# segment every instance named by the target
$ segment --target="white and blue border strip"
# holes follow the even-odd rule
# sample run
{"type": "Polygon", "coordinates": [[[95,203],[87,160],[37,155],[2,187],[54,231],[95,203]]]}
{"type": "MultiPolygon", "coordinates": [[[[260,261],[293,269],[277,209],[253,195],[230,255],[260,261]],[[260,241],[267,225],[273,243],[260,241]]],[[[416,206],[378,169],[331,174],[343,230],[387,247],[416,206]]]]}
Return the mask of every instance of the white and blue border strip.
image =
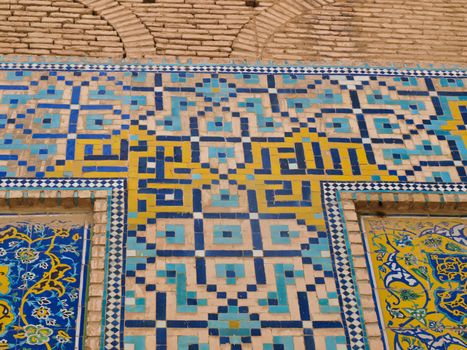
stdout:
{"type": "Polygon", "coordinates": [[[352,350],[368,349],[359,296],[352,262],[351,254],[340,197],[341,192],[367,192],[386,193],[391,192],[404,193],[467,193],[467,183],[407,183],[385,182],[321,182],[321,194],[334,269],[341,307],[341,311],[348,344],[352,350]]]}
{"type": "Polygon", "coordinates": [[[92,191],[103,190],[108,191],[108,211],[105,268],[106,273],[103,300],[101,339],[101,349],[121,349],[123,342],[123,315],[122,310],[124,294],[123,290],[124,286],[123,275],[125,269],[124,262],[124,248],[126,236],[126,179],[91,179],[69,178],[65,179],[59,178],[38,179],[32,178],[5,178],[0,180],[0,190],[25,190],[29,191],[36,190],[88,190],[92,191]]]}
{"type": "Polygon", "coordinates": [[[356,67],[334,66],[266,65],[211,64],[140,64],[124,63],[120,64],[114,63],[73,63],[57,62],[53,63],[41,62],[9,62],[5,61],[0,63],[0,70],[31,70],[80,71],[135,72],[152,72],[161,73],[165,72],[220,73],[265,74],[289,74],[312,75],[328,74],[333,75],[368,75],[393,76],[436,77],[459,78],[467,77],[467,69],[435,69],[413,68],[373,67],[368,66],[356,67]]]}

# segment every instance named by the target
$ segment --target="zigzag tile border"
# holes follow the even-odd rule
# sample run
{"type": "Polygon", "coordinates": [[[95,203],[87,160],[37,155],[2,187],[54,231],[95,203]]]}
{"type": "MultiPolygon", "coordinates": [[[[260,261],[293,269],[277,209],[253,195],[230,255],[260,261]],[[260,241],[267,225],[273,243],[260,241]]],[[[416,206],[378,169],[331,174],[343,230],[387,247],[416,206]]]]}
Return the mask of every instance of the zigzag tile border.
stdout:
{"type": "Polygon", "coordinates": [[[340,197],[341,192],[377,192],[381,193],[388,192],[433,193],[467,193],[467,183],[406,183],[384,182],[321,182],[322,200],[327,228],[334,270],[336,277],[336,281],[347,339],[353,350],[369,348],[365,338],[364,323],[356,284],[346,229],[340,197]]]}
{"type": "Polygon", "coordinates": [[[163,72],[223,73],[278,74],[322,74],[365,75],[400,76],[439,77],[467,77],[467,70],[461,69],[409,69],[366,67],[301,66],[263,66],[226,64],[224,65],[198,65],[154,64],[100,64],[86,63],[82,64],[76,63],[45,63],[23,62],[1,62],[0,69],[5,70],[13,70],[17,69],[32,70],[50,70],[73,71],[107,71],[111,72],[126,71],[163,72]]]}
{"type": "Polygon", "coordinates": [[[123,333],[122,310],[124,285],[123,281],[125,232],[126,218],[126,179],[81,179],[77,178],[67,179],[50,178],[46,179],[20,178],[5,178],[0,180],[0,189],[7,190],[108,190],[108,201],[107,242],[106,251],[105,284],[103,300],[101,339],[101,349],[116,349],[121,348],[123,333]]]}

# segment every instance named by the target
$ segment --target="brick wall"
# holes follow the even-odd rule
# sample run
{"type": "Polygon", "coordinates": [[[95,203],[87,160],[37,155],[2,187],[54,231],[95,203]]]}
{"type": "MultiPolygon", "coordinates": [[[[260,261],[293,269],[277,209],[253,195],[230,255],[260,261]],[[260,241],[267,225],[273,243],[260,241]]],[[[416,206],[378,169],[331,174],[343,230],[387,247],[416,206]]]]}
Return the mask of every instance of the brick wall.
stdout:
{"type": "Polygon", "coordinates": [[[149,58],[160,57],[193,58],[203,61],[211,59],[218,61],[236,59],[290,60],[300,60],[330,63],[334,62],[354,64],[366,63],[377,64],[395,63],[449,65],[464,65],[467,59],[467,15],[463,0],[451,0],[440,2],[432,0],[411,1],[401,0],[281,0],[257,1],[257,7],[246,6],[246,0],[154,0],[154,4],[147,0],[61,0],[5,0],[0,3],[0,54],[29,54],[129,58],[149,58]]]}
{"type": "Polygon", "coordinates": [[[464,1],[450,1],[442,2],[430,0],[412,2],[403,0],[359,0],[355,1],[339,0],[331,4],[306,11],[283,24],[281,28],[272,34],[260,52],[263,58],[286,59],[303,59],[318,60],[322,58],[331,59],[354,59],[368,61],[377,61],[380,57],[390,61],[462,63],[467,61],[467,20],[464,1]]]}
{"type": "Polygon", "coordinates": [[[0,52],[4,54],[64,55],[100,57],[122,57],[124,51],[121,39],[111,24],[96,12],[82,4],[74,1],[24,0],[7,1],[0,2],[0,52]]]}

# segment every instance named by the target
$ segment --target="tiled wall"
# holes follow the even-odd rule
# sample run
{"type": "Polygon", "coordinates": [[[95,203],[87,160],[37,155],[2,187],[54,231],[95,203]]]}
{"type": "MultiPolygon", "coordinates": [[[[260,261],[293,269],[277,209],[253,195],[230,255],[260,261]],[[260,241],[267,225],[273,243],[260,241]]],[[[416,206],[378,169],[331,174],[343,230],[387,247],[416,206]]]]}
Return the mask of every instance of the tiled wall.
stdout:
{"type": "MultiPolygon", "coordinates": [[[[467,108],[465,71],[401,71],[386,69],[308,68],[212,66],[158,66],[24,65],[4,64],[0,73],[0,176],[5,177],[38,177],[123,178],[127,180],[127,230],[125,248],[123,307],[123,337],[126,349],[231,349],[357,349],[365,347],[365,333],[354,335],[354,328],[343,311],[350,301],[335,281],[339,272],[331,236],[332,221],[325,222],[321,181],[466,182],[467,151],[465,147],[467,108]]],[[[122,346],[117,340],[105,343],[109,349],[122,346]]]]}

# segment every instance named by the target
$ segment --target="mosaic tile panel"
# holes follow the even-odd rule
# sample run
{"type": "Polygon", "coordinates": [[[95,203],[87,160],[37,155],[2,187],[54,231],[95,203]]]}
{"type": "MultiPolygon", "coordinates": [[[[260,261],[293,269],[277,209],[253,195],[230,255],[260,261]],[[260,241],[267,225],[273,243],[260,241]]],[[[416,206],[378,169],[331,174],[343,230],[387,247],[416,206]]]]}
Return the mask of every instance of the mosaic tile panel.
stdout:
{"type": "Polygon", "coordinates": [[[324,181],[369,181],[377,185],[392,182],[388,189],[399,190],[397,183],[418,182],[407,190],[428,191],[421,182],[444,183],[466,183],[467,151],[465,147],[467,97],[464,71],[436,71],[354,68],[111,65],[35,64],[4,64],[0,74],[0,176],[46,178],[126,178],[128,182],[127,239],[123,250],[109,250],[109,257],[119,255],[112,274],[124,272],[124,288],[115,288],[114,317],[106,330],[123,334],[123,342],[105,332],[103,346],[108,349],[183,348],[238,349],[365,349],[365,332],[360,320],[358,296],[352,286],[352,271],[346,255],[345,236],[334,232],[334,219],[328,211],[339,185],[320,185],[324,181]]]}
{"type": "Polygon", "coordinates": [[[467,349],[467,336],[465,329],[467,322],[467,294],[467,238],[464,230],[467,218],[443,217],[394,217],[383,218],[363,217],[362,222],[368,260],[372,270],[373,285],[378,303],[381,323],[385,330],[387,347],[391,349],[435,348],[452,349],[467,349]]]}
{"type": "Polygon", "coordinates": [[[7,344],[9,348],[64,349],[72,349],[82,344],[83,298],[86,290],[87,270],[87,251],[89,247],[89,229],[84,226],[69,228],[54,228],[40,224],[5,225],[6,218],[0,218],[2,222],[0,230],[0,304],[1,310],[0,335],[3,346],[7,344]]]}
{"type": "MultiPolygon", "coordinates": [[[[3,275],[13,273],[16,278],[14,282],[3,280],[1,286],[8,284],[8,288],[16,295],[0,295],[0,299],[6,298],[15,301],[26,296],[27,300],[24,307],[16,310],[16,314],[7,331],[0,335],[0,349],[5,349],[30,346],[52,349],[83,348],[84,341],[83,336],[84,322],[87,304],[85,298],[86,272],[89,268],[91,250],[88,230],[82,227],[81,231],[87,238],[76,236],[76,227],[62,227],[57,223],[66,224],[66,216],[53,221],[55,226],[43,226],[44,219],[37,219],[37,225],[29,225],[21,219],[25,213],[18,211],[18,219],[9,218],[2,226],[6,235],[1,237],[1,248],[7,251],[2,261],[8,263],[3,265],[3,275]],[[35,305],[42,300],[43,294],[48,297],[49,302],[53,300],[57,303],[39,305],[39,313],[35,311],[35,305]],[[82,266],[82,275],[78,282],[72,275],[78,266],[82,266]],[[20,229],[26,232],[15,239],[10,237],[12,231],[20,229]],[[77,284],[80,295],[77,306],[73,291],[77,284]],[[37,328],[27,327],[35,314],[39,317],[36,323],[30,323],[37,328]],[[47,263],[48,272],[40,275],[47,263]],[[13,283],[17,283],[17,291],[12,289],[13,283]],[[41,257],[43,265],[36,266],[41,257]],[[29,344],[37,340],[42,344],[29,344]],[[77,312],[71,319],[71,312],[77,312]],[[45,238],[55,235],[51,240],[45,238]],[[47,241],[55,243],[48,246],[47,241]],[[21,293],[25,287],[31,287],[21,293]],[[31,299],[26,293],[35,297],[31,299]],[[12,222],[19,223],[12,226],[12,222]],[[64,307],[59,308],[61,302],[64,307]],[[67,337],[74,333],[74,337],[67,337]],[[49,236],[40,236],[49,233],[49,236]],[[39,279],[36,284],[32,282],[39,279]]],[[[106,219],[94,218],[94,223],[106,222],[106,241],[102,252],[103,257],[99,263],[104,266],[106,274],[103,280],[105,287],[102,299],[102,335],[101,347],[109,349],[119,347],[122,339],[121,328],[121,299],[123,292],[123,251],[124,253],[126,214],[125,181],[120,179],[39,179],[18,178],[14,179],[0,179],[0,190],[4,191],[7,205],[9,196],[13,192],[31,193],[39,190],[39,194],[54,190],[60,202],[60,193],[65,190],[72,191],[77,195],[81,191],[92,193],[99,191],[104,194],[103,200],[108,202],[107,210],[98,214],[105,215],[106,219]]],[[[91,200],[99,199],[91,196],[91,200]]],[[[51,218],[49,213],[46,218],[51,218]]]]}
{"type": "Polygon", "coordinates": [[[369,344],[360,344],[365,341],[365,332],[361,314],[361,307],[355,281],[355,273],[352,262],[349,238],[348,238],[341,199],[341,194],[348,192],[355,194],[360,193],[372,193],[383,194],[389,192],[395,192],[402,195],[406,193],[435,194],[465,194],[467,190],[467,185],[463,183],[456,184],[452,183],[448,184],[376,182],[322,182],[322,197],[327,226],[328,227],[330,244],[336,275],[336,281],[342,302],[343,319],[347,327],[350,340],[349,348],[367,348],[369,344]]]}

